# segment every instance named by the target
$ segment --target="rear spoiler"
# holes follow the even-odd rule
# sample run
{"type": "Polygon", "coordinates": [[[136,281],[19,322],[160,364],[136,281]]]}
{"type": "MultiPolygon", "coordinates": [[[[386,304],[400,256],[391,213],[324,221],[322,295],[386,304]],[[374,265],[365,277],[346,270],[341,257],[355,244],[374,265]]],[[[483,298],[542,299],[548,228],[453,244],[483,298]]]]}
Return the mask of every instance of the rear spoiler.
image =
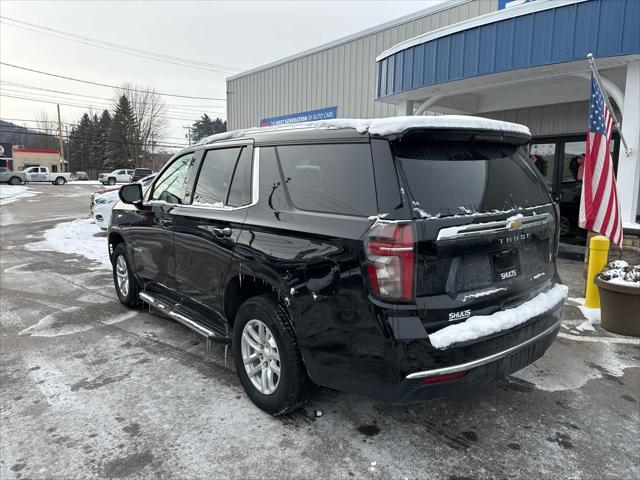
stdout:
{"type": "Polygon", "coordinates": [[[426,128],[411,128],[401,133],[386,137],[392,141],[413,140],[442,141],[477,142],[485,142],[502,143],[515,146],[521,146],[525,145],[531,141],[531,136],[526,134],[510,131],[479,129],[436,128],[430,127],[426,128]]]}

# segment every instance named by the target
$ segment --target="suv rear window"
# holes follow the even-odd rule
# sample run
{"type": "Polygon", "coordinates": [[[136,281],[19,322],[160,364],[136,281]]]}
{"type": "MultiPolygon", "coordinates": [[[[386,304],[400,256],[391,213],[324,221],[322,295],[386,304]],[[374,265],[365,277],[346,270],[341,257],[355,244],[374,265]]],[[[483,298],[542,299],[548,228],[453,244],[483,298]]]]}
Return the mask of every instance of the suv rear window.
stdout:
{"type": "Polygon", "coordinates": [[[401,174],[414,202],[414,210],[420,217],[462,215],[478,212],[483,213],[523,208],[545,204],[551,201],[540,178],[526,162],[528,161],[519,147],[499,143],[481,142],[476,143],[447,141],[439,142],[428,142],[410,141],[396,144],[395,154],[401,174]]]}
{"type": "Polygon", "coordinates": [[[377,213],[377,207],[370,144],[325,144],[286,146],[277,146],[277,153],[291,199],[295,207],[302,210],[362,216],[367,216],[377,213]]]}

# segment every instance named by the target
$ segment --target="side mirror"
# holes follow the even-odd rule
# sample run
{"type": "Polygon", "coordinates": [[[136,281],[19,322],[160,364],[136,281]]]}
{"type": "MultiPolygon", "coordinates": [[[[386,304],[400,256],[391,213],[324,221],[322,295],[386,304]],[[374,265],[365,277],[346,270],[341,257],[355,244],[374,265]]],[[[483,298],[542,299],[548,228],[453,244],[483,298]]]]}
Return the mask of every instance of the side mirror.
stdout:
{"type": "Polygon", "coordinates": [[[136,184],[128,184],[121,187],[119,191],[119,197],[122,202],[129,204],[137,205],[142,202],[143,196],[142,188],[140,184],[134,183],[136,184]]]}

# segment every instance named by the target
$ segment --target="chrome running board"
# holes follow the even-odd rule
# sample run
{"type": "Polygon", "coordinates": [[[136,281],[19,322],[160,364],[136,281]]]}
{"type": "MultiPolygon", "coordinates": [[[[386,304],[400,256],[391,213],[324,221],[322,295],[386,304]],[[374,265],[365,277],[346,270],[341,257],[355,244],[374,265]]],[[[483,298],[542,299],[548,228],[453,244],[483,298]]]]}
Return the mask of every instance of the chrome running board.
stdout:
{"type": "Polygon", "coordinates": [[[177,304],[171,307],[168,305],[145,292],[141,292],[138,297],[150,306],[159,310],[186,327],[203,336],[207,339],[207,349],[210,349],[212,343],[217,343],[230,344],[230,338],[223,337],[207,327],[176,311],[181,305],[177,304]]]}

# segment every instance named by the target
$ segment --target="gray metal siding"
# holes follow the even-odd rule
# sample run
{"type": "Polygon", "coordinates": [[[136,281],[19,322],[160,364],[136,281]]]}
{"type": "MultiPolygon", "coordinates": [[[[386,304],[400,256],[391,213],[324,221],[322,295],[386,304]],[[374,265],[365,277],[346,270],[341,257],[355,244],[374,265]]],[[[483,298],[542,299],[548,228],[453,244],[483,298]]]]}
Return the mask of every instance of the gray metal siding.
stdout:
{"type": "Polygon", "coordinates": [[[559,135],[570,134],[586,134],[588,113],[588,104],[585,100],[578,102],[574,102],[509,110],[482,114],[482,116],[498,120],[513,122],[523,124],[528,126],[533,136],[559,135]]]}
{"type": "Polygon", "coordinates": [[[496,10],[498,0],[470,0],[465,3],[415,18],[403,23],[308,55],[227,81],[227,115],[230,129],[248,128],[258,126],[260,119],[327,107],[338,106],[338,118],[378,118],[396,115],[396,106],[374,101],[376,82],[376,56],[397,43],[429,31],[496,10]]]}

